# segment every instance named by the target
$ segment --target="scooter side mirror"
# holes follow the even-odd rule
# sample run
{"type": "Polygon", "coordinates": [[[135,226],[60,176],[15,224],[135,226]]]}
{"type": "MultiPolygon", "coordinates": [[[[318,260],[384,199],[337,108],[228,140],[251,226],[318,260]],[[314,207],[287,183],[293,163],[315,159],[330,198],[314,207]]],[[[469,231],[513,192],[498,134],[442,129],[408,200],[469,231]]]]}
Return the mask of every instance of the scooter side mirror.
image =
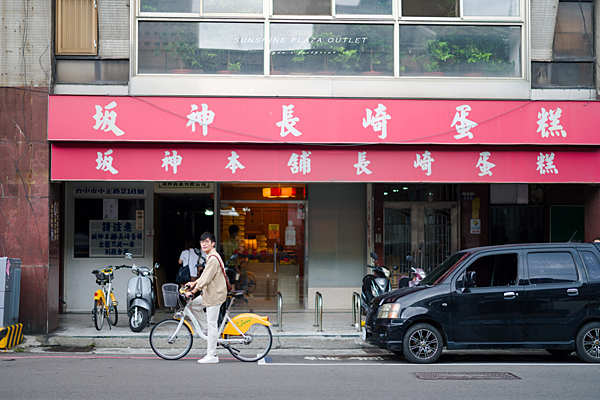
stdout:
{"type": "Polygon", "coordinates": [[[126,259],[132,259],[132,253],[126,253],[125,256],[126,259]]]}
{"type": "Polygon", "coordinates": [[[160,265],[159,263],[155,263],[154,268],[154,269],[158,269],[160,265]]]}
{"type": "Polygon", "coordinates": [[[414,260],[412,256],[408,255],[406,258],[407,262],[410,263],[414,263],[414,260]]]}
{"type": "Polygon", "coordinates": [[[371,258],[376,261],[378,260],[378,257],[376,253],[372,252],[371,251],[370,256],[371,258]]]}

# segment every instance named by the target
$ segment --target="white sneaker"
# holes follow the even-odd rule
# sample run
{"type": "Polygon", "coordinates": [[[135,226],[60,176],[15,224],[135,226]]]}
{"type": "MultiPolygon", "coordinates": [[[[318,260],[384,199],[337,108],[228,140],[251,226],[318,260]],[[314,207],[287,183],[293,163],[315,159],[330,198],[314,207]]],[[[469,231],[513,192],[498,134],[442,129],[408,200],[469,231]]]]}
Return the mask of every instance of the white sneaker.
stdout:
{"type": "Polygon", "coordinates": [[[203,358],[198,360],[198,363],[201,364],[214,364],[219,363],[219,359],[218,356],[215,356],[207,355],[203,358]]]}

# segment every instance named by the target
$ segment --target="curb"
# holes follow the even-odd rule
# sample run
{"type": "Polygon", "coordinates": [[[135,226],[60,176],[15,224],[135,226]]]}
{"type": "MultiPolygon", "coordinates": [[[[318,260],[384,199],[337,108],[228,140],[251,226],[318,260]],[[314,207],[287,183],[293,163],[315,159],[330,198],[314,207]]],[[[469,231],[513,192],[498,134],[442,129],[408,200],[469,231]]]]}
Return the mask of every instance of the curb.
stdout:
{"type": "MultiPolygon", "coordinates": [[[[87,336],[63,336],[62,335],[34,335],[26,337],[26,344],[31,343],[32,347],[42,346],[47,347],[54,346],[77,347],[85,347],[92,346],[96,348],[129,348],[150,349],[148,336],[137,336],[133,337],[121,336],[99,336],[95,337],[87,336]]],[[[327,336],[321,335],[273,335],[273,349],[329,349],[333,350],[342,349],[355,349],[374,348],[374,346],[362,340],[359,335],[338,335],[332,334],[327,336]]],[[[196,337],[194,343],[194,347],[199,346],[205,346],[204,341],[196,337]]]]}

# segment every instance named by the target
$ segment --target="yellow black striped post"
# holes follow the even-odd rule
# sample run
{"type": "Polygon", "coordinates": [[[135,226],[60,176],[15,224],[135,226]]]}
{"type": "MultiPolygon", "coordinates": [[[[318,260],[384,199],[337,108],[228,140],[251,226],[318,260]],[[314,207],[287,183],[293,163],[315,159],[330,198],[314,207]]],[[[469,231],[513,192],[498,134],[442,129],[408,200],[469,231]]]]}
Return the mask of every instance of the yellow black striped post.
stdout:
{"type": "Polygon", "coordinates": [[[0,327],[0,349],[9,349],[19,344],[23,341],[22,326],[23,328],[22,322],[14,325],[10,325],[6,327],[0,327]]]}

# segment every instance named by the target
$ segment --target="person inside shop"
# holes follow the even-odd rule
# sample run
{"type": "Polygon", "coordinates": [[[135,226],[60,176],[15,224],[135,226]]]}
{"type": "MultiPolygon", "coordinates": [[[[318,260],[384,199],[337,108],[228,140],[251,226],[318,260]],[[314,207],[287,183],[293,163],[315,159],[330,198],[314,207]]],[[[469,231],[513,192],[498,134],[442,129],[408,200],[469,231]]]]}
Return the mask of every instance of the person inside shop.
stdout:
{"type": "Polygon", "coordinates": [[[206,232],[201,235],[200,243],[202,251],[206,252],[207,256],[206,264],[203,272],[199,278],[195,281],[191,281],[186,284],[189,288],[186,292],[187,298],[193,298],[196,294],[202,292],[191,302],[191,311],[199,322],[203,331],[207,330],[207,352],[205,357],[198,360],[198,363],[205,364],[211,364],[218,363],[219,359],[216,351],[218,336],[218,328],[217,324],[219,313],[221,306],[226,300],[229,284],[226,276],[223,262],[219,254],[215,249],[215,235],[210,232],[206,232]]]}
{"type": "MultiPolygon", "coordinates": [[[[229,233],[229,238],[224,241],[222,245],[222,253],[225,261],[227,262],[233,254],[239,254],[239,243],[237,239],[239,228],[237,225],[230,225],[228,229],[229,233]]],[[[237,290],[242,290],[247,294],[248,284],[248,277],[247,272],[243,266],[243,264],[239,257],[234,260],[235,276],[230,276],[230,282],[234,282],[237,290]]],[[[248,300],[245,296],[244,300],[247,304],[248,300]]],[[[238,305],[237,301],[234,306],[238,305]]]]}
{"type": "Polygon", "coordinates": [[[185,249],[181,253],[179,259],[179,263],[180,267],[188,267],[189,275],[189,280],[187,274],[178,273],[178,283],[182,284],[188,281],[195,281],[201,272],[202,267],[198,265],[199,256],[201,253],[206,256],[203,252],[195,247],[195,239],[186,239],[185,244],[185,249]],[[179,275],[182,275],[185,279],[181,280],[179,275]]]}

